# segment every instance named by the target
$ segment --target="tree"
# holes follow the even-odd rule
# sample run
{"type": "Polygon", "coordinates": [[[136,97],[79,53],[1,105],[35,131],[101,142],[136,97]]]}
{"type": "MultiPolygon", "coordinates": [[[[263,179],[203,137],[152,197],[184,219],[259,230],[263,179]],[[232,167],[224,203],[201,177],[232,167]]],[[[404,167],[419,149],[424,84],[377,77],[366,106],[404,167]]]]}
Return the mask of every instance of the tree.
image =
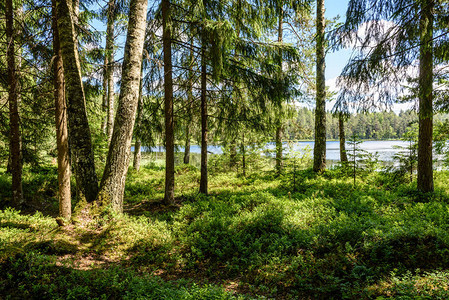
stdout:
{"type": "Polygon", "coordinates": [[[170,4],[169,0],[162,0],[161,6],[162,4],[163,41],[164,63],[164,76],[165,122],[165,140],[166,156],[165,191],[164,202],[169,205],[174,204],[174,146],[174,127],[173,104],[173,87],[172,68],[171,37],[170,4]]]}
{"type": "Polygon", "coordinates": [[[57,24],[56,5],[55,0],[52,0],[52,7],[53,51],[54,58],[53,62],[54,78],[55,119],[56,128],[56,132],[58,171],[58,184],[59,216],[66,220],[70,220],[71,216],[71,207],[70,160],[68,139],[67,118],[67,111],[65,97],[64,75],[63,64],[59,40],[59,36],[57,24]]]}
{"type": "Polygon", "coordinates": [[[323,172],[326,167],[326,120],[325,101],[326,97],[325,82],[325,41],[324,37],[325,29],[324,6],[324,0],[317,0],[316,33],[316,98],[315,121],[315,137],[313,170],[316,172],[323,172]]]}
{"type": "MultiPolygon", "coordinates": [[[[206,40],[205,36],[202,37],[201,62],[201,102],[200,106],[201,112],[201,164],[200,187],[199,192],[207,195],[208,187],[208,179],[207,160],[208,130],[207,98],[207,71],[206,58],[207,60],[206,51],[206,40]]],[[[205,35],[205,32],[202,33],[205,35]]]]}
{"type": "Polygon", "coordinates": [[[433,86],[434,81],[443,78],[447,73],[444,69],[434,72],[438,64],[443,64],[447,62],[447,33],[440,32],[447,29],[448,21],[446,17],[448,13],[447,0],[399,1],[385,0],[380,3],[374,0],[369,1],[351,0],[349,4],[346,22],[338,32],[338,36],[342,38],[343,44],[349,42],[356,43],[359,47],[359,53],[348,64],[343,71],[338,84],[344,88],[340,96],[355,102],[359,102],[363,110],[391,104],[400,94],[406,94],[406,99],[418,98],[419,102],[418,178],[418,189],[423,192],[433,192],[432,139],[433,97],[437,92],[433,86]],[[362,28],[363,36],[356,34],[362,28]],[[419,71],[416,77],[414,69],[419,71]]]}
{"type": "Polygon", "coordinates": [[[122,71],[122,80],[117,111],[114,123],[114,128],[107,159],[98,196],[99,203],[110,204],[115,211],[121,212],[123,209],[123,200],[126,176],[128,170],[131,144],[133,130],[138,102],[141,66],[142,66],[142,56],[146,24],[147,0],[131,0],[130,4],[129,15],[128,29],[125,47],[122,71]]]}
{"type": "Polygon", "coordinates": [[[137,111],[137,115],[136,118],[134,132],[135,130],[135,139],[136,139],[134,148],[134,152],[133,167],[136,171],[140,171],[141,155],[141,149],[142,145],[141,140],[142,128],[141,128],[143,108],[143,97],[142,92],[143,94],[142,77],[140,81],[139,96],[137,111]]]}
{"type": "Polygon", "coordinates": [[[19,90],[18,74],[16,65],[15,44],[14,12],[12,0],[6,0],[5,6],[6,28],[6,33],[7,47],[6,51],[8,75],[8,96],[10,128],[10,138],[9,143],[11,164],[12,180],[12,192],[14,205],[19,206],[23,204],[22,177],[22,147],[20,129],[19,102],[18,98],[19,90]]]}
{"type": "Polygon", "coordinates": [[[191,40],[189,50],[188,73],[188,88],[187,93],[186,114],[185,137],[185,145],[184,158],[183,160],[184,164],[189,164],[190,160],[190,151],[191,127],[193,118],[192,113],[193,115],[193,101],[194,103],[193,90],[194,78],[193,71],[194,57],[193,40],[191,40]]]}
{"type": "Polygon", "coordinates": [[[89,202],[95,201],[98,190],[98,182],[95,168],[90,129],[88,122],[83,84],[81,78],[80,62],[76,43],[73,12],[73,4],[71,0],[56,0],[56,10],[60,45],[63,62],[67,105],[69,141],[77,186],[80,198],[84,198],[89,202]]]}
{"type": "Polygon", "coordinates": [[[348,162],[348,159],[345,146],[346,141],[345,137],[345,133],[344,124],[346,118],[347,120],[347,116],[343,115],[345,114],[341,112],[338,113],[339,135],[340,155],[340,161],[343,163],[348,162]]]}
{"type": "Polygon", "coordinates": [[[350,116],[348,108],[349,104],[345,101],[336,101],[336,102],[332,110],[333,116],[338,118],[339,140],[340,150],[339,148],[340,156],[340,162],[343,163],[347,163],[348,159],[346,150],[345,146],[346,142],[345,135],[345,128],[344,123],[348,120],[350,116]]]}
{"type": "Polygon", "coordinates": [[[419,102],[419,126],[418,149],[418,176],[417,180],[418,190],[425,192],[432,192],[434,188],[433,180],[432,149],[433,123],[433,70],[434,66],[433,61],[433,37],[434,9],[435,5],[434,0],[424,0],[419,2],[420,17],[419,22],[420,39],[419,50],[419,80],[418,84],[419,88],[418,94],[419,102]]]}
{"type": "MultiPolygon", "coordinates": [[[[276,171],[278,175],[280,175],[282,171],[283,167],[283,156],[282,158],[283,150],[282,137],[283,131],[283,127],[281,123],[280,116],[277,116],[277,123],[275,140],[276,144],[276,171]]],[[[283,9],[281,5],[279,16],[278,35],[278,42],[282,44],[283,36],[283,9]]],[[[279,63],[280,71],[282,74],[282,57],[283,56],[279,55],[280,60],[279,63]]]]}
{"type": "Polygon", "coordinates": [[[109,0],[107,10],[107,29],[106,36],[105,59],[105,66],[104,87],[107,87],[107,91],[103,90],[106,97],[105,101],[107,114],[106,115],[106,131],[109,143],[112,137],[114,114],[114,73],[114,29],[114,24],[116,16],[116,5],[115,0],[109,0]]]}

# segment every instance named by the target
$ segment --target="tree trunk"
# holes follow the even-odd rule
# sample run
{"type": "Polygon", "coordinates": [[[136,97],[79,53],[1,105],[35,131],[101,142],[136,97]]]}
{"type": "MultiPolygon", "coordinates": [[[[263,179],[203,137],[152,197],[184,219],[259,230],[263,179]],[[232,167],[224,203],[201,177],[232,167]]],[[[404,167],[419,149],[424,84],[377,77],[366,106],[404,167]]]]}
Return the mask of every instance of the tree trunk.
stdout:
{"type": "Polygon", "coordinates": [[[326,96],[325,85],[325,60],[324,37],[325,28],[324,9],[324,0],[317,0],[317,9],[316,30],[317,34],[316,43],[316,97],[315,124],[315,134],[314,157],[314,161],[313,170],[316,172],[323,172],[326,167],[326,121],[325,100],[326,96]]]}
{"type": "Polygon", "coordinates": [[[98,190],[98,183],[95,168],[90,129],[87,117],[86,106],[83,87],[81,76],[80,64],[75,39],[75,33],[72,15],[72,6],[73,4],[71,0],[56,0],[56,7],[60,46],[63,60],[67,107],[69,140],[77,187],[81,198],[85,198],[89,202],[95,201],[98,190]]]}
{"type": "Polygon", "coordinates": [[[190,129],[192,121],[192,108],[194,99],[193,96],[193,69],[192,71],[194,61],[194,57],[193,40],[190,44],[190,52],[189,75],[189,85],[187,95],[188,95],[187,112],[187,117],[185,133],[186,135],[185,145],[184,158],[184,164],[189,164],[190,160],[190,135],[191,131],[190,129]]]}
{"type": "Polygon", "coordinates": [[[433,115],[433,41],[433,20],[434,0],[426,0],[421,4],[420,29],[420,49],[419,72],[419,129],[418,152],[418,171],[417,182],[418,190],[425,192],[431,192],[434,190],[433,177],[432,154],[433,115]]]}
{"type": "MultiPolygon", "coordinates": [[[[277,174],[280,175],[282,171],[283,166],[282,149],[283,151],[282,140],[282,131],[283,131],[281,123],[281,113],[280,113],[276,116],[278,125],[276,129],[276,135],[275,139],[276,145],[276,165],[275,169],[277,174]]],[[[283,40],[283,10],[281,7],[280,11],[278,31],[278,41],[280,44],[283,40]]],[[[281,50],[280,52],[279,63],[280,71],[282,74],[282,63],[281,50]]]]}
{"type": "Polygon", "coordinates": [[[106,50],[106,57],[107,61],[106,70],[106,76],[105,80],[107,80],[108,91],[107,96],[107,121],[106,130],[109,144],[110,143],[112,136],[114,117],[114,82],[113,78],[114,72],[113,68],[114,62],[114,31],[115,9],[115,0],[111,0],[108,2],[107,21],[106,50]]]}
{"type": "Polygon", "coordinates": [[[205,42],[204,37],[203,38],[202,53],[201,60],[202,58],[201,65],[201,138],[201,167],[200,188],[199,192],[204,194],[208,194],[208,181],[207,158],[207,146],[208,142],[207,140],[208,136],[207,119],[208,118],[207,111],[207,75],[205,42]]]}
{"type": "Polygon", "coordinates": [[[134,147],[134,151],[133,168],[137,171],[141,170],[140,169],[141,157],[141,145],[142,147],[141,141],[140,139],[136,139],[135,145],[134,147]]]}
{"type": "Polygon", "coordinates": [[[233,168],[237,165],[237,148],[235,138],[231,141],[230,150],[230,167],[233,168]]]}
{"type": "Polygon", "coordinates": [[[6,33],[7,47],[6,51],[8,75],[8,99],[9,107],[10,129],[10,139],[9,143],[11,163],[10,165],[12,176],[12,189],[13,203],[15,206],[19,206],[23,204],[22,177],[22,146],[20,128],[19,103],[19,85],[16,66],[15,49],[14,18],[13,4],[12,0],[6,0],[5,6],[6,28],[6,33]]]}
{"type": "Polygon", "coordinates": [[[134,129],[136,141],[135,143],[134,152],[133,167],[136,171],[140,171],[141,153],[141,127],[141,122],[143,106],[142,91],[143,88],[142,83],[142,73],[141,75],[139,91],[139,100],[137,110],[137,114],[135,127],[134,129]]]}
{"type": "Polygon", "coordinates": [[[170,7],[169,0],[162,0],[163,38],[164,69],[164,82],[165,114],[165,128],[166,156],[165,189],[165,195],[164,200],[165,204],[170,205],[174,204],[174,128],[173,105],[173,88],[172,69],[171,42],[170,7]]]}
{"type": "Polygon", "coordinates": [[[107,55],[105,55],[104,69],[103,72],[103,89],[102,106],[102,110],[104,114],[104,118],[102,122],[101,129],[104,134],[107,134],[107,121],[108,117],[107,113],[108,93],[107,72],[107,68],[108,62],[107,55]]]}
{"type": "Polygon", "coordinates": [[[281,174],[283,166],[283,159],[282,154],[283,150],[282,137],[282,127],[280,126],[279,125],[276,129],[276,172],[279,176],[281,174]]]}
{"type": "Polygon", "coordinates": [[[184,158],[183,160],[184,164],[189,164],[190,160],[190,126],[186,126],[185,133],[186,134],[185,141],[185,145],[184,158]]]}
{"type": "Polygon", "coordinates": [[[242,155],[242,168],[243,176],[246,177],[246,154],[245,143],[244,134],[242,137],[241,149],[242,155]]]}
{"type": "Polygon", "coordinates": [[[345,136],[344,121],[344,117],[342,113],[340,113],[338,114],[339,122],[339,131],[340,151],[340,161],[343,162],[348,162],[348,159],[345,147],[345,136]]]}
{"type": "Polygon", "coordinates": [[[52,10],[53,14],[52,18],[53,40],[54,66],[54,87],[55,109],[56,138],[58,154],[57,160],[58,162],[58,188],[59,210],[59,216],[69,221],[71,217],[71,189],[70,178],[71,174],[70,169],[70,160],[68,139],[67,116],[67,110],[65,100],[64,72],[59,40],[59,35],[57,25],[56,4],[54,0],[52,2],[52,10]]]}
{"type": "Polygon", "coordinates": [[[109,148],[108,155],[101,183],[101,186],[98,198],[101,204],[110,204],[115,211],[119,212],[123,212],[123,200],[126,176],[128,169],[130,156],[132,136],[138,102],[138,98],[140,79],[142,60],[143,47],[145,34],[147,7],[147,0],[131,0],[130,4],[128,30],[124,53],[124,57],[122,71],[122,81],[118,105],[111,142],[109,148]]]}

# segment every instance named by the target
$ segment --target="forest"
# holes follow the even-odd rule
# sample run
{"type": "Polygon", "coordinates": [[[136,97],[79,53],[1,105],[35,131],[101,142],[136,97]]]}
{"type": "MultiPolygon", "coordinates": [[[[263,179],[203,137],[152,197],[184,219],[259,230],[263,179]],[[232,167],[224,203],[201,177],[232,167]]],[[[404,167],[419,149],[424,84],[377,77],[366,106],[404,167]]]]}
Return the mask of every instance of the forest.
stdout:
{"type": "Polygon", "coordinates": [[[0,2],[0,248],[0,299],[449,299],[449,0],[346,0],[338,4],[345,14],[335,17],[336,2],[321,0],[227,0],[104,0],[7,0],[0,2]],[[397,140],[402,142],[388,163],[363,148],[363,140],[375,142],[397,140]],[[348,58],[336,79],[325,77],[334,64],[328,58],[335,53],[348,58]],[[339,145],[339,161],[330,164],[327,155],[329,140],[339,145]],[[292,151],[299,141],[310,141],[313,149],[292,151]]]}

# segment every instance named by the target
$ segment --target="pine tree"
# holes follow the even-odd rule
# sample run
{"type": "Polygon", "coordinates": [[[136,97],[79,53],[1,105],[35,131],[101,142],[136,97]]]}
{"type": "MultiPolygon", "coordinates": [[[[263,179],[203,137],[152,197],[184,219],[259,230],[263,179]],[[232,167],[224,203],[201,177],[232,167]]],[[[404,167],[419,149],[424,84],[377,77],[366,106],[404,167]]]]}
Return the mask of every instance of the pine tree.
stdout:
{"type": "Polygon", "coordinates": [[[326,167],[326,119],[325,102],[326,98],[325,81],[325,41],[324,37],[325,29],[324,6],[324,0],[317,0],[316,32],[316,98],[315,121],[315,133],[314,156],[314,161],[313,170],[316,172],[323,172],[326,167]]]}

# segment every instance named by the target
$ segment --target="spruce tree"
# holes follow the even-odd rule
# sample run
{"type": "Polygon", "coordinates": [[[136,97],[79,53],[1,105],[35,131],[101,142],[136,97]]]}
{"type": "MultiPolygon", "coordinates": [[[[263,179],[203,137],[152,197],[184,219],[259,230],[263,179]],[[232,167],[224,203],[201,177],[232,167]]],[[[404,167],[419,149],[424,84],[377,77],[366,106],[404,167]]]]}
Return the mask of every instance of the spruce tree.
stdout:
{"type": "Polygon", "coordinates": [[[52,20],[53,42],[53,63],[55,115],[57,151],[58,173],[58,189],[59,211],[59,216],[66,220],[70,220],[71,216],[71,187],[70,178],[71,174],[70,167],[70,161],[68,135],[68,127],[67,109],[65,96],[64,75],[62,56],[61,53],[57,23],[56,4],[54,0],[52,2],[52,20]]]}
{"type": "Polygon", "coordinates": [[[16,31],[13,2],[12,0],[6,0],[5,6],[6,30],[7,49],[6,50],[8,77],[9,128],[10,126],[9,144],[11,164],[13,205],[19,206],[23,204],[22,175],[22,145],[20,129],[19,102],[19,88],[18,68],[16,62],[16,54],[15,39],[17,38],[16,31]]]}
{"type": "Polygon", "coordinates": [[[423,192],[433,192],[432,139],[432,120],[434,111],[433,98],[436,92],[433,87],[433,82],[447,75],[446,71],[434,72],[437,65],[448,61],[444,54],[447,47],[448,35],[435,33],[448,27],[448,22],[446,16],[449,10],[446,1],[438,0],[408,1],[397,1],[387,0],[379,2],[373,0],[369,1],[351,0],[349,3],[346,22],[337,33],[340,44],[357,43],[359,52],[348,64],[343,71],[339,83],[343,88],[339,97],[344,98],[351,102],[357,102],[361,109],[367,110],[384,105],[390,105],[399,94],[410,93],[419,99],[418,184],[418,189],[423,192]],[[410,70],[414,68],[419,68],[419,73],[416,77],[410,70]],[[363,28],[364,36],[355,34],[363,28]]]}

